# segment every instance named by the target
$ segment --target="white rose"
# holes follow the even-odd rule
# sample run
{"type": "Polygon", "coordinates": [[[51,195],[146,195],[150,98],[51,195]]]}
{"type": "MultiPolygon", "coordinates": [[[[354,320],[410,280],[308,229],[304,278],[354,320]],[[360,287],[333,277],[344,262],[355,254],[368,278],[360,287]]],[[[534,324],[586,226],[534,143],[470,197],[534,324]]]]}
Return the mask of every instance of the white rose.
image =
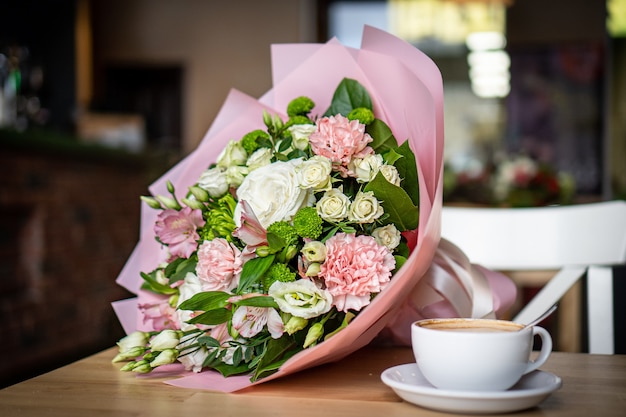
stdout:
{"type": "Polygon", "coordinates": [[[271,164],[272,152],[270,148],[263,147],[256,150],[248,159],[246,163],[250,171],[254,170],[259,168],[271,164]]]}
{"type": "Polygon", "coordinates": [[[378,172],[380,167],[383,165],[383,159],[381,154],[370,154],[362,158],[356,158],[352,159],[349,165],[349,169],[353,172],[356,178],[357,182],[368,182],[372,181],[378,172]]]}
{"type": "Polygon", "coordinates": [[[400,186],[401,180],[400,176],[396,167],[392,165],[384,164],[379,169],[379,170],[388,182],[397,186],[400,186]]]}
{"type": "Polygon", "coordinates": [[[307,189],[312,189],[315,191],[329,190],[332,186],[331,180],[332,166],[331,160],[325,157],[316,155],[305,161],[298,167],[299,178],[301,187],[307,189]]]}
{"type": "Polygon", "coordinates": [[[317,287],[314,282],[304,279],[288,282],[275,281],[269,288],[268,293],[277,303],[281,311],[289,313],[297,317],[308,319],[316,317],[330,311],[332,304],[332,295],[326,290],[317,287]]]}
{"type": "Polygon", "coordinates": [[[247,153],[239,141],[231,140],[223,150],[220,154],[217,159],[217,165],[220,167],[227,168],[234,165],[245,165],[247,158],[247,153]]]}
{"type": "Polygon", "coordinates": [[[316,208],[317,212],[323,220],[336,223],[342,221],[347,217],[350,204],[349,198],[337,187],[326,192],[323,196],[317,203],[316,208]]]}
{"type": "Polygon", "coordinates": [[[376,241],[379,245],[387,247],[391,252],[400,244],[401,238],[401,234],[393,224],[390,224],[383,227],[380,227],[373,230],[372,235],[376,241]]]}
{"type": "Polygon", "coordinates": [[[235,165],[236,166],[231,166],[227,168],[226,173],[226,180],[229,186],[236,187],[240,186],[243,181],[245,177],[249,172],[249,168],[245,166],[241,166],[235,165]]]}
{"type": "Polygon", "coordinates": [[[211,197],[217,198],[223,196],[228,191],[229,187],[226,175],[226,171],[224,168],[216,167],[204,171],[201,175],[198,181],[198,186],[208,192],[211,197]]]}
{"type": "Polygon", "coordinates": [[[384,210],[374,195],[372,191],[367,192],[358,192],[348,211],[348,219],[360,223],[372,223],[384,213],[384,210]]]}
{"type": "Polygon", "coordinates": [[[241,214],[242,210],[241,201],[245,201],[249,204],[258,220],[264,228],[277,221],[289,221],[299,209],[312,204],[313,197],[310,192],[299,187],[299,181],[297,173],[297,167],[302,162],[301,158],[284,162],[279,161],[251,171],[237,190],[238,203],[235,209],[234,216],[237,226],[241,226],[241,214]]]}
{"type": "Polygon", "coordinates": [[[316,131],[316,125],[312,124],[300,124],[296,125],[291,125],[288,129],[292,136],[292,146],[297,149],[302,150],[306,149],[309,143],[309,138],[312,133],[316,131]]]}

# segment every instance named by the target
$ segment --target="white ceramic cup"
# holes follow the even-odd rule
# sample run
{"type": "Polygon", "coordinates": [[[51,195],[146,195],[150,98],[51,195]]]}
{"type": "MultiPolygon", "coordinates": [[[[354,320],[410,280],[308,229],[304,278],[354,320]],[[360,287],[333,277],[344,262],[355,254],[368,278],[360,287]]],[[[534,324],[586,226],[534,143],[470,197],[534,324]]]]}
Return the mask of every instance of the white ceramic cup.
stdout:
{"type": "Polygon", "coordinates": [[[454,318],[450,319],[425,319],[413,323],[411,329],[413,351],[418,367],[425,378],[435,387],[448,390],[481,391],[501,391],[509,389],[526,374],[539,368],[548,358],[552,350],[552,338],[546,329],[535,326],[526,326],[506,320],[476,319],[454,318]],[[531,359],[535,335],[540,335],[542,342],[541,350],[535,360],[531,359]]]}

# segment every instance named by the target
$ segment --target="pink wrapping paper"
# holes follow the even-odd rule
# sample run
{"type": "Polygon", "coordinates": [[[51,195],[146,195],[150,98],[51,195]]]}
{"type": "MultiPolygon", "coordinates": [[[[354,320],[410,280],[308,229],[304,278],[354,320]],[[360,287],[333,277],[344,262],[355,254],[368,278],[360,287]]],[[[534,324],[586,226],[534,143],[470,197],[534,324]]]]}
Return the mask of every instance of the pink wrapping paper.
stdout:
{"type": "MultiPolygon", "coordinates": [[[[460,315],[478,314],[470,308],[474,299],[481,300],[480,316],[492,314],[511,301],[511,289],[500,277],[482,280],[483,287],[473,291],[471,282],[457,279],[470,264],[464,262],[456,263],[457,271],[449,266],[461,257],[452,246],[440,246],[444,131],[443,126],[443,87],[440,71],[427,56],[409,44],[387,33],[371,27],[364,27],[361,49],[346,48],[334,39],[325,44],[272,45],[273,88],[257,100],[235,90],[231,91],[213,124],[195,151],[150,186],[152,194],[166,194],[166,181],[171,180],[181,197],[216,157],[230,139],[239,138],[253,129],[262,128],[262,111],[282,114],[289,101],[302,94],[309,97],[317,104],[312,114],[322,114],[330,103],[334,89],[344,77],[356,79],[371,93],[375,114],[389,125],[399,143],[408,139],[417,160],[420,191],[420,218],[415,249],[405,264],[394,276],[390,284],[344,329],[329,339],[290,358],[276,373],[257,382],[261,383],[318,365],[338,360],[373,341],[379,334],[388,336],[388,341],[406,344],[407,323],[423,314],[460,315]],[[436,287],[438,280],[456,282],[443,292],[436,287]],[[464,301],[451,302],[460,292],[466,296],[464,301]],[[422,291],[418,284],[425,275],[427,279],[422,291]],[[505,283],[493,292],[489,286],[505,283]],[[458,303],[467,305],[459,310],[458,303]],[[440,270],[430,266],[440,264],[440,270]]],[[[158,212],[143,205],[140,240],[116,282],[136,294],[137,298],[115,302],[113,306],[126,332],[150,329],[142,322],[137,310],[137,304],[149,300],[150,295],[139,289],[141,284],[140,271],[151,271],[166,255],[153,238],[153,225],[158,212]]],[[[252,385],[248,376],[223,377],[212,370],[197,374],[180,372],[181,367],[174,367],[173,374],[185,376],[167,382],[176,386],[233,392],[252,385]]]]}

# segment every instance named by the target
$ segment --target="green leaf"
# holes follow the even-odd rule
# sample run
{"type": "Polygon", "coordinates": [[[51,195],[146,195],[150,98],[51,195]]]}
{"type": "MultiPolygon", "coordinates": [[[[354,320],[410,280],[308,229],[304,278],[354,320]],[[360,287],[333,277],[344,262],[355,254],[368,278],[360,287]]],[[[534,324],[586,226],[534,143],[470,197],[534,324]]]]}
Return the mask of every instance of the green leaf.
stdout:
{"type": "Polygon", "coordinates": [[[175,260],[168,264],[164,271],[165,275],[169,278],[170,285],[171,284],[184,279],[188,272],[194,273],[196,268],[197,260],[195,257],[190,257],[189,259],[179,258],[175,260]]]}
{"type": "Polygon", "coordinates": [[[412,230],[417,229],[419,222],[419,208],[415,205],[410,197],[404,189],[388,182],[380,172],[379,172],[374,179],[365,186],[364,191],[372,191],[376,197],[381,203],[386,214],[390,215],[384,223],[393,223],[397,227],[399,231],[412,230]]]}
{"type": "Polygon", "coordinates": [[[358,81],[348,78],[344,78],[340,83],[334,93],[330,106],[324,115],[325,116],[333,116],[339,114],[346,116],[355,108],[363,107],[372,110],[372,103],[368,92],[358,81]]]}
{"type": "Polygon", "coordinates": [[[141,276],[144,280],[146,285],[146,289],[160,294],[169,295],[176,294],[177,290],[167,285],[161,284],[151,275],[141,272],[141,276]]]}
{"type": "Polygon", "coordinates": [[[238,291],[239,294],[244,293],[246,289],[255,283],[259,282],[265,273],[273,263],[275,255],[267,255],[269,256],[255,258],[248,261],[244,264],[242,269],[238,291]]]}
{"type": "Polygon", "coordinates": [[[287,137],[281,141],[278,147],[278,152],[282,152],[286,151],[290,147],[292,143],[292,139],[291,137],[287,137]]]}
{"type": "Polygon", "coordinates": [[[262,354],[262,358],[258,363],[255,373],[251,380],[254,382],[258,379],[269,375],[278,370],[282,364],[288,360],[293,355],[298,352],[297,345],[293,339],[289,335],[284,335],[278,339],[270,339],[267,344],[265,350],[262,354]]]}
{"type": "Polygon", "coordinates": [[[255,296],[253,297],[245,298],[237,301],[232,304],[242,306],[267,307],[278,308],[278,305],[271,296],[255,296]]]}
{"type": "Polygon", "coordinates": [[[208,291],[198,293],[182,303],[179,308],[183,310],[202,311],[208,311],[223,308],[228,304],[227,301],[232,295],[221,291],[208,291]]]}
{"type": "Polygon", "coordinates": [[[286,245],[286,241],[275,233],[271,232],[267,232],[266,235],[266,239],[267,239],[270,250],[274,251],[278,251],[285,247],[286,245]]]}
{"type": "Polygon", "coordinates": [[[408,141],[405,141],[401,146],[395,149],[396,152],[404,157],[397,160],[394,165],[395,165],[401,178],[403,178],[401,185],[416,206],[419,205],[419,184],[418,179],[417,166],[414,153],[409,146],[408,141]]]}
{"type": "Polygon", "coordinates": [[[248,364],[242,363],[237,366],[231,365],[226,364],[220,361],[220,362],[211,366],[211,368],[221,373],[225,377],[247,373],[250,371],[248,364]]]}
{"type": "Polygon", "coordinates": [[[218,340],[210,336],[201,336],[196,339],[196,341],[200,346],[204,346],[208,348],[219,348],[220,344],[218,340]]]}
{"type": "Polygon", "coordinates": [[[228,321],[232,318],[232,311],[225,308],[215,309],[203,313],[188,320],[187,323],[192,324],[217,325],[224,323],[228,321]]]}
{"type": "Polygon", "coordinates": [[[398,153],[395,149],[391,149],[383,155],[384,159],[387,164],[395,165],[396,161],[403,157],[402,155],[398,153]]]}
{"type": "Polygon", "coordinates": [[[395,138],[391,130],[386,123],[379,119],[375,119],[373,122],[366,126],[366,132],[372,137],[373,141],[368,145],[373,148],[376,153],[383,153],[398,146],[395,138]]]}

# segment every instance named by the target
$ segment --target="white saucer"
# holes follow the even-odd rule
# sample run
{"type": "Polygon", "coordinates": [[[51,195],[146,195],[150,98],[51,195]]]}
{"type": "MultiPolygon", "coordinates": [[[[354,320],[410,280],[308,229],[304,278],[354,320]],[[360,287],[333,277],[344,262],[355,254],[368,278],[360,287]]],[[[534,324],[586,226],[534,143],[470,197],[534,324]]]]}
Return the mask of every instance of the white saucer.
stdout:
{"type": "Polygon", "coordinates": [[[563,381],[557,376],[547,372],[537,370],[526,375],[513,387],[506,391],[488,391],[484,392],[444,390],[438,389],[431,385],[423,376],[415,363],[395,366],[387,369],[381,374],[382,381],[394,390],[396,394],[406,401],[419,406],[440,411],[468,414],[500,413],[517,411],[533,407],[539,404],[553,392],[561,387],[563,381]]]}

